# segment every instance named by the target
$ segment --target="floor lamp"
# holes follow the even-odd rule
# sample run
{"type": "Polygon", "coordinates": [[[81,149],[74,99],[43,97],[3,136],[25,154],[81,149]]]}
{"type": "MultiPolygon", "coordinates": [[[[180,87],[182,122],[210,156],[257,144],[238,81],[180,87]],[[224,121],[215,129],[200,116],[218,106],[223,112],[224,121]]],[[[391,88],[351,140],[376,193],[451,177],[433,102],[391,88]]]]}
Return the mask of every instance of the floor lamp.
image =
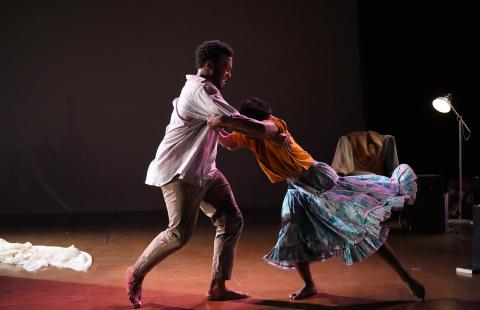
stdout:
{"type": "MultiPolygon", "coordinates": [[[[467,223],[471,225],[472,221],[462,219],[463,190],[462,159],[462,144],[463,138],[466,142],[470,138],[471,132],[461,116],[454,108],[452,104],[452,94],[448,94],[445,96],[435,98],[432,103],[434,108],[441,113],[448,113],[451,109],[455,113],[458,123],[458,146],[459,150],[458,155],[459,160],[458,164],[459,172],[459,214],[458,219],[448,222],[460,224],[467,223]],[[465,136],[465,130],[467,133],[465,136]]],[[[457,267],[456,270],[457,274],[464,275],[471,275],[480,272],[480,259],[479,240],[475,240],[480,236],[480,206],[475,206],[473,212],[474,221],[473,222],[474,230],[473,243],[472,264],[464,267],[457,267]]]]}
{"type": "MultiPolygon", "coordinates": [[[[451,110],[455,113],[458,123],[458,154],[459,182],[459,213],[458,218],[455,222],[460,223],[464,222],[462,215],[463,193],[462,157],[462,142],[463,138],[466,142],[470,138],[471,132],[461,116],[455,109],[452,104],[452,94],[448,94],[442,97],[438,97],[434,99],[432,103],[434,108],[438,111],[442,113],[447,113],[451,110]],[[468,133],[465,136],[465,130],[468,133]]],[[[465,222],[471,223],[469,220],[465,222]]]]}

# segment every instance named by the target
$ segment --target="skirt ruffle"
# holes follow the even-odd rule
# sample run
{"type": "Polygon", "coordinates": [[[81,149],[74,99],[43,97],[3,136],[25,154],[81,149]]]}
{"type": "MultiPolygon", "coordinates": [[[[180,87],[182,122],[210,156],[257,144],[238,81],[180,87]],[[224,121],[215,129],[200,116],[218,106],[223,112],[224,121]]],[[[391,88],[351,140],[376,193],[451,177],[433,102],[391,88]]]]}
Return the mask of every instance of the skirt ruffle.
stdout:
{"type": "Polygon", "coordinates": [[[384,243],[388,235],[388,228],[380,224],[390,217],[391,208],[399,208],[405,203],[414,203],[417,189],[415,172],[405,163],[397,167],[390,178],[377,175],[367,175],[339,177],[331,167],[324,163],[316,163],[298,178],[288,181],[289,188],[286,193],[282,207],[282,226],[276,246],[263,258],[270,264],[285,269],[293,269],[297,261],[320,261],[336,256],[342,259],[344,263],[351,264],[364,259],[378,250],[384,243]]]}

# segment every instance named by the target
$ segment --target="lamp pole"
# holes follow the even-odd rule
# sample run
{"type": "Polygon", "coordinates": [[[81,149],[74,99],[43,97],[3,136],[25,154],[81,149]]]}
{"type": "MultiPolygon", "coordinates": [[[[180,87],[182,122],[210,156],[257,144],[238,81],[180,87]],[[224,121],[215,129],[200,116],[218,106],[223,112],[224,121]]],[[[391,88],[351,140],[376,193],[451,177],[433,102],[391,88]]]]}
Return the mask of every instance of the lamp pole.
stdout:
{"type": "Polygon", "coordinates": [[[462,161],[462,138],[463,126],[467,129],[470,134],[471,131],[463,120],[462,116],[456,111],[452,104],[452,95],[448,93],[446,97],[448,103],[455,114],[457,118],[458,122],[458,152],[459,160],[458,158],[459,170],[459,213],[458,217],[461,221],[463,219],[462,215],[463,203],[463,181],[462,166],[463,168],[462,161]]]}
{"type": "Polygon", "coordinates": [[[452,104],[452,96],[450,93],[443,97],[437,97],[432,103],[436,110],[442,113],[448,113],[451,109],[455,113],[458,123],[458,158],[459,178],[458,182],[459,192],[459,196],[458,219],[455,221],[462,222],[463,220],[462,208],[463,202],[463,186],[462,163],[462,137],[466,140],[470,139],[471,131],[463,120],[462,116],[456,111],[452,104]],[[464,127],[468,132],[468,136],[465,137],[464,132],[464,127]]]}
{"type": "MultiPolygon", "coordinates": [[[[460,219],[464,218],[462,217],[463,201],[463,186],[462,163],[462,123],[463,121],[461,117],[457,113],[458,125],[459,129],[458,133],[459,149],[459,197],[459,213],[458,218],[460,219]]],[[[454,109],[455,113],[457,112],[454,109]]]]}

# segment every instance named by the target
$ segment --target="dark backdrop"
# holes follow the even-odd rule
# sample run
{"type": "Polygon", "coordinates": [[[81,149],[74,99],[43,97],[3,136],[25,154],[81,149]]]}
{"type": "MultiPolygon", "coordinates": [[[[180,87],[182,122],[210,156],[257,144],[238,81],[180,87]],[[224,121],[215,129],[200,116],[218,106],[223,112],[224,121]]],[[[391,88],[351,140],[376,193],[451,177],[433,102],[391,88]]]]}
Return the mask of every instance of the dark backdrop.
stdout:
{"type": "Polygon", "coordinates": [[[458,181],[458,125],[454,113],[442,114],[434,110],[431,103],[434,98],[449,93],[453,94],[453,106],[462,116],[472,132],[471,138],[463,143],[463,172],[465,179],[480,185],[479,139],[480,135],[478,100],[478,75],[480,50],[478,46],[480,23],[477,15],[478,9],[464,1],[425,2],[417,1],[359,1],[360,43],[362,82],[362,96],[365,114],[365,124],[367,128],[390,133],[396,136],[399,158],[412,165],[418,174],[441,174],[446,181],[458,181]]]}
{"type": "MultiPolygon", "coordinates": [[[[162,210],[163,202],[159,189],[143,185],[146,170],[163,135],[170,116],[172,99],[178,95],[187,74],[195,73],[194,50],[203,40],[220,39],[231,44],[235,51],[233,77],[224,92],[224,97],[236,107],[241,99],[255,95],[273,102],[275,114],[286,120],[294,136],[316,159],[331,163],[338,137],[351,131],[365,129],[361,99],[358,17],[357,1],[19,1],[2,1],[0,9],[1,36],[0,63],[0,139],[0,214],[15,214],[151,210],[162,210]]],[[[231,183],[240,207],[280,206],[285,184],[271,185],[257,166],[253,156],[245,151],[230,153],[220,150],[217,162],[231,183]]],[[[397,142],[406,145],[401,139],[411,139],[406,133],[397,142]]]]}

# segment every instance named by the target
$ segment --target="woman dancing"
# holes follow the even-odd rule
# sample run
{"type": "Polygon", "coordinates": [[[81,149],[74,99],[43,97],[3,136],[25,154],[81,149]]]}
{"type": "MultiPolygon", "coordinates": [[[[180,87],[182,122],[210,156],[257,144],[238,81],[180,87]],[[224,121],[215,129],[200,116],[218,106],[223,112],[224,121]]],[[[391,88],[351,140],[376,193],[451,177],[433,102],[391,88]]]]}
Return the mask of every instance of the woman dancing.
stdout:
{"type": "Polygon", "coordinates": [[[417,189],[415,172],[408,165],[402,164],[395,169],[391,178],[377,175],[340,176],[326,163],[316,161],[296,143],[290,134],[284,121],[272,115],[272,110],[269,103],[258,98],[252,98],[242,102],[239,110],[242,115],[258,125],[259,133],[255,138],[241,133],[240,128],[236,127],[236,117],[216,116],[209,118],[208,125],[221,131],[219,141],[222,146],[230,150],[234,150],[243,147],[254,153],[259,165],[273,184],[286,179],[288,189],[283,202],[281,214],[282,224],[277,243],[264,258],[268,263],[283,269],[296,269],[304,283],[303,287],[289,296],[293,299],[301,299],[309,297],[317,293],[309,266],[311,262],[325,260],[333,256],[339,257],[348,265],[362,260],[376,252],[390,265],[407,285],[413,295],[423,302],[425,295],[425,289],[402,265],[386,242],[389,227],[381,226],[382,222],[389,218],[391,207],[401,206],[405,203],[412,204],[415,199],[417,189]],[[278,139],[262,139],[276,134],[283,136],[283,143],[279,143],[278,139]],[[226,132],[222,127],[233,129],[233,133],[226,132]]]}

